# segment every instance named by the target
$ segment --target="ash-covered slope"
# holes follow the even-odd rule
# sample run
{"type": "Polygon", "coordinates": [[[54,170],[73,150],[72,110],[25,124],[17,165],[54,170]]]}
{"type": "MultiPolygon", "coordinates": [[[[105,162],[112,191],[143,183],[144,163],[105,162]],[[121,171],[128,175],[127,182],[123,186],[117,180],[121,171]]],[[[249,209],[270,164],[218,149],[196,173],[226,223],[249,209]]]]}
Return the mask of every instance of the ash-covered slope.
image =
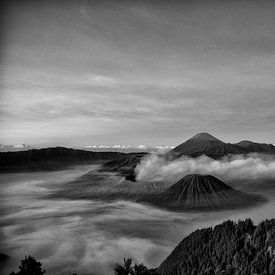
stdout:
{"type": "Polygon", "coordinates": [[[75,200],[78,199],[107,200],[105,201],[120,200],[125,200],[138,201],[142,197],[149,194],[158,194],[165,189],[166,185],[165,183],[154,182],[150,183],[146,182],[135,182],[123,179],[120,174],[109,172],[97,171],[99,170],[93,170],[72,181],[65,184],[62,188],[51,194],[51,196],[66,198],[75,200]]]}
{"type": "Polygon", "coordinates": [[[244,154],[248,152],[246,149],[239,146],[235,144],[225,143],[222,141],[207,133],[199,133],[194,136],[183,143],[177,146],[169,152],[172,155],[178,156],[182,155],[199,156],[204,154],[213,157],[219,157],[224,156],[230,154],[244,154]]]}
{"type": "Polygon", "coordinates": [[[184,177],[176,183],[161,193],[147,199],[149,202],[161,206],[173,209],[185,210],[186,209],[209,209],[218,210],[224,208],[231,208],[248,206],[265,200],[261,197],[256,195],[247,194],[232,188],[213,176],[209,175],[190,174],[184,177]]]}
{"type": "Polygon", "coordinates": [[[110,171],[119,173],[127,178],[132,181],[135,181],[135,175],[134,170],[137,164],[139,164],[139,163],[141,159],[146,153],[133,153],[129,154],[124,157],[110,161],[106,163],[102,166],[102,170],[105,171],[110,171]]]}

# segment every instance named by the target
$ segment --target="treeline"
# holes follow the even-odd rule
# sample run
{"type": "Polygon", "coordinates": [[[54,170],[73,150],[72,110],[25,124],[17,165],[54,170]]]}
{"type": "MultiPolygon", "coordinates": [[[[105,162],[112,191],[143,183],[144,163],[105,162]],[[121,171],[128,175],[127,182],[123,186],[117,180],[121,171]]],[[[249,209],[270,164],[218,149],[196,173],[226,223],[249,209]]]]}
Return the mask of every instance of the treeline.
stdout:
{"type": "MultiPolygon", "coordinates": [[[[144,264],[133,264],[131,259],[124,259],[124,263],[116,263],[114,266],[114,274],[119,275],[218,275],[247,275],[251,274],[256,275],[275,275],[275,219],[263,221],[257,226],[254,225],[250,218],[236,223],[229,220],[214,227],[197,230],[192,233],[182,240],[158,268],[154,269],[148,269],[144,264]]],[[[12,272],[10,275],[42,275],[46,272],[42,267],[42,263],[29,256],[22,261],[17,273],[12,272]]]]}
{"type": "MultiPolygon", "coordinates": [[[[132,264],[132,259],[128,258],[130,259],[124,259],[124,263],[123,264],[117,263],[115,264],[114,269],[114,274],[119,275],[145,275],[156,274],[153,269],[151,270],[147,269],[147,268],[143,263],[139,264],[132,264]]],[[[42,262],[38,261],[34,258],[29,255],[24,257],[26,258],[22,260],[20,265],[19,266],[19,271],[17,272],[12,271],[9,275],[42,275],[46,273],[46,271],[42,266],[42,262]]],[[[72,275],[77,275],[77,273],[72,273],[74,274],[69,274],[72,275]]]]}

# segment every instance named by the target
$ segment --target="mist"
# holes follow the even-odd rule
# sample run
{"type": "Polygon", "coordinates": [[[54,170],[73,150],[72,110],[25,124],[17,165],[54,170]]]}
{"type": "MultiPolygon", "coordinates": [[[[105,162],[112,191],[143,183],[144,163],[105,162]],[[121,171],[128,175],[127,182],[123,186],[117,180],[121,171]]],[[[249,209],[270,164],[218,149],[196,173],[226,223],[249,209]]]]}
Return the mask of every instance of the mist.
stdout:
{"type": "Polygon", "coordinates": [[[226,156],[218,160],[213,159],[204,155],[197,158],[193,158],[185,156],[175,160],[169,160],[162,155],[158,154],[150,154],[152,155],[145,156],[135,170],[137,177],[136,177],[138,181],[154,182],[161,182],[165,181],[171,183],[175,182],[185,175],[193,173],[204,174],[210,174],[220,178],[221,179],[226,181],[241,180],[256,180],[275,179],[275,161],[274,157],[262,154],[237,155],[231,156],[226,156]]]}
{"type": "MultiPolygon", "coordinates": [[[[228,219],[236,220],[250,217],[257,223],[264,219],[273,217],[275,204],[274,197],[274,180],[270,180],[266,188],[262,190],[261,194],[269,199],[267,203],[246,209],[219,211],[210,213],[201,211],[191,212],[173,212],[148,205],[119,199],[112,201],[95,200],[83,198],[101,185],[105,187],[113,182],[113,188],[121,185],[122,178],[115,174],[100,173],[97,166],[90,165],[71,168],[63,171],[2,174],[0,182],[0,252],[8,255],[13,259],[2,273],[7,275],[12,270],[17,270],[17,266],[25,254],[29,254],[41,261],[49,274],[57,275],[66,275],[75,272],[79,274],[100,275],[113,274],[113,267],[116,262],[122,261],[124,257],[132,257],[134,262],[143,263],[148,267],[157,267],[170,253],[180,240],[196,229],[214,225],[228,219]],[[78,196],[71,196],[71,184],[73,190],[77,190],[78,196]],[[86,177],[87,172],[95,173],[96,177],[86,177]],[[55,196],[61,192],[65,196],[55,196]]],[[[225,158],[219,161],[212,160],[206,157],[196,159],[184,158],[180,160],[169,162],[156,155],[152,155],[145,158],[137,168],[139,172],[138,176],[142,179],[152,180],[156,176],[158,181],[174,177],[180,177],[185,173],[197,172],[216,173],[222,178],[251,177],[262,178],[270,176],[274,179],[274,163],[271,158],[260,156],[225,158]],[[210,165],[208,170],[206,164],[210,165]]],[[[248,188],[252,188],[254,182],[248,188]]]]}
{"type": "MultiPolygon", "coordinates": [[[[71,274],[75,271],[79,274],[100,275],[113,274],[114,263],[120,261],[125,257],[131,257],[136,262],[142,262],[148,266],[156,266],[171,250],[173,244],[180,240],[180,236],[174,232],[183,232],[183,227],[191,217],[190,215],[181,216],[176,214],[168,218],[167,212],[156,208],[132,202],[119,200],[111,202],[82,199],[69,199],[55,196],[56,192],[71,192],[65,188],[72,180],[77,179],[89,171],[94,171],[99,167],[95,165],[74,167],[69,170],[55,172],[40,172],[9,174],[2,174],[0,182],[0,204],[1,208],[0,217],[0,253],[7,253],[12,259],[4,270],[0,270],[4,274],[9,274],[13,268],[15,272],[20,261],[26,254],[30,254],[43,262],[48,274],[71,274]],[[178,216],[177,223],[172,222],[178,216]]],[[[79,187],[79,192],[83,194],[90,192],[93,181],[79,187]]],[[[101,181],[105,184],[112,180],[121,180],[112,175],[108,175],[105,179],[103,174],[101,181]]]]}

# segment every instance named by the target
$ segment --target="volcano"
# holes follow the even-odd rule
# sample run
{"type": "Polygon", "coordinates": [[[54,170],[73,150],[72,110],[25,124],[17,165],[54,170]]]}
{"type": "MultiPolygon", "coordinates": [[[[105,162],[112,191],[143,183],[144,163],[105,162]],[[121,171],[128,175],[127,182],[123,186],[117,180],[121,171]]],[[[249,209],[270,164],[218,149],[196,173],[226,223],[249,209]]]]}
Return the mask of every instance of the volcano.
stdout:
{"type": "Polygon", "coordinates": [[[172,159],[179,157],[183,155],[187,155],[193,157],[197,157],[202,155],[206,155],[212,158],[217,159],[224,156],[232,154],[232,155],[239,154],[257,153],[270,154],[275,155],[275,148],[272,144],[258,143],[250,141],[245,140],[237,143],[226,143],[207,133],[198,133],[183,143],[177,146],[168,152],[167,156],[172,159]]]}
{"type": "Polygon", "coordinates": [[[132,153],[134,154],[129,154],[125,157],[117,159],[114,160],[106,163],[102,166],[102,170],[105,171],[116,172],[122,175],[122,176],[126,176],[128,180],[135,181],[135,175],[134,170],[137,164],[140,163],[141,158],[146,154],[143,153],[132,153]]]}
{"type": "Polygon", "coordinates": [[[226,143],[207,133],[199,133],[194,136],[183,143],[177,146],[170,151],[170,154],[177,157],[183,155],[188,155],[194,157],[202,155],[206,155],[215,158],[224,156],[230,154],[244,154],[248,151],[244,148],[235,144],[226,143]]]}
{"type": "Polygon", "coordinates": [[[150,203],[169,208],[178,209],[214,209],[243,207],[251,205],[264,200],[261,196],[243,193],[243,192],[236,190],[226,184],[214,176],[208,175],[191,174],[184,177],[170,187],[159,194],[149,197],[150,203]]]}

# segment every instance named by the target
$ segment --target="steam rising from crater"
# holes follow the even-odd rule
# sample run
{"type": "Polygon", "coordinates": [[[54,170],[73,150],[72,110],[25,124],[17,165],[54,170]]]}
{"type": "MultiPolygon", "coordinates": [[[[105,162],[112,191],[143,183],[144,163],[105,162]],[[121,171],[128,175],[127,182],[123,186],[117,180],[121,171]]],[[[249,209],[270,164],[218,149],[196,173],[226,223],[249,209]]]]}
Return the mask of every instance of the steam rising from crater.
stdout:
{"type": "Polygon", "coordinates": [[[257,154],[226,156],[219,160],[215,160],[204,155],[197,158],[193,158],[185,156],[175,160],[168,160],[161,155],[151,154],[141,160],[140,164],[135,169],[137,181],[160,181],[175,182],[185,175],[193,173],[206,174],[210,174],[221,178],[224,180],[248,180],[265,179],[270,178],[275,179],[275,158],[271,156],[257,154]]]}

